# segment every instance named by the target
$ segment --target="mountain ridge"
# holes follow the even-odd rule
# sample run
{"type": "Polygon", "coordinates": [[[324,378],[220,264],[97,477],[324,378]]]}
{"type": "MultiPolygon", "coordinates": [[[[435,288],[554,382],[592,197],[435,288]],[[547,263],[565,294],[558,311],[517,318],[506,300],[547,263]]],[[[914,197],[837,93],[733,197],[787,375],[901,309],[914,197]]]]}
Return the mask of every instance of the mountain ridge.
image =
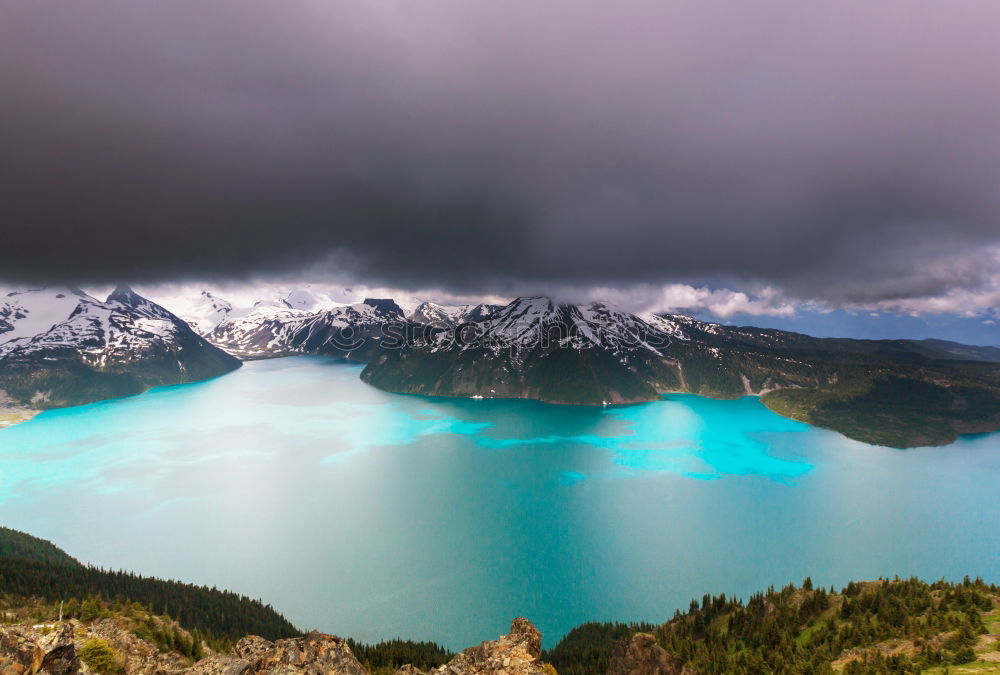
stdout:
{"type": "Polygon", "coordinates": [[[239,360],[315,354],[365,363],[362,380],[387,391],[443,396],[531,398],[552,403],[601,405],[649,402],[675,391],[722,399],[754,395],[777,414],[837,431],[862,442],[899,447],[950,444],[959,434],[989,432],[1000,428],[1000,349],[938,340],[862,340],[814,337],[801,333],[713,323],[678,314],[634,314],[597,301],[576,306],[538,295],[518,298],[505,305],[442,305],[424,301],[408,312],[390,298],[365,298],[362,302],[328,307],[326,295],[293,291],[273,302],[258,301],[247,315],[232,311],[232,304],[205,291],[200,295],[203,313],[186,321],[121,285],[103,303],[74,288],[11,292],[0,305],[0,426],[25,419],[38,410],[138,393],[151,386],[204,379],[238,367],[239,360]],[[45,329],[40,328],[71,306],[70,315],[45,329]],[[204,317],[219,319],[214,328],[205,332],[204,317]]]}
{"type": "Polygon", "coordinates": [[[896,447],[948,444],[960,434],[1000,429],[1000,364],[985,360],[993,355],[989,348],[968,348],[956,354],[954,345],[903,340],[857,340],[813,337],[769,329],[724,326],[677,315],[634,315],[597,303],[570,306],[537,296],[517,299],[477,322],[435,332],[395,350],[384,350],[366,366],[361,378],[374,386],[391,391],[429,395],[528,398],[557,403],[604,405],[658,400],[664,393],[683,392],[724,399],[756,394],[773,412],[835,430],[857,440],[896,447]]]}
{"type": "Polygon", "coordinates": [[[39,332],[24,336],[15,327],[0,334],[0,398],[4,408],[23,411],[61,407],[139,393],[154,386],[204,380],[239,368],[240,362],[198,336],[187,323],[161,306],[137,294],[126,286],[119,286],[102,302],[82,292],[57,289],[38,289],[31,291],[34,310],[27,310],[18,291],[8,294],[2,312],[19,324],[36,316],[45,317],[35,320],[39,332]]]}

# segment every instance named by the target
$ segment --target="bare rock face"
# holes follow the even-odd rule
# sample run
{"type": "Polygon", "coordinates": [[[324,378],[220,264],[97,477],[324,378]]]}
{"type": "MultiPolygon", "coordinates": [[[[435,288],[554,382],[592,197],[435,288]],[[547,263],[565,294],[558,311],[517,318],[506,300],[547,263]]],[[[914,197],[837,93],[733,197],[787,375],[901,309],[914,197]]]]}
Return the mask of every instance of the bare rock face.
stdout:
{"type": "Polygon", "coordinates": [[[615,646],[608,669],[607,675],[688,675],[690,671],[682,666],[678,661],[657,644],[654,637],[647,633],[636,633],[630,641],[624,641],[615,646]]]}
{"type": "Polygon", "coordinates": [[[80,668],[80,660],[76,653],[73,628],[71,624],[66,623],[40,639],[37,644],[44,655],[41,665],[40,672],[52,675],[69,675],[77,673],[80,668]]]}
{"type": "Polygon", "coordinates": [[[187,671],[187,675],[249,675],[251,668],[250,663],[246,660],[226,655],[218,654],[214,654],[200,660],[187,671]]]}
{"type": "Polygon", "coordinates": [[[80,671],[80,660],[76,653],[72,625],[65,623],[43,636],[39,630],[21,626],[14,626],[0,629],[0,671],[5,675],[33,675],[40,673],[47,675],[74,675],[80,671]]]}
{"type": "MultiPolygon", "coordinates": [[[[312,675],[368,675],[366,670],[355,657],[343,639],[314,631],[300,638],[286,639],[272,643],[260,637],[252,636],[241,639],[232,651],[236,661],[242,660],[249,664],[249,672],[258,675],[291,675],[301,673],[312,675]]],[[[231,672],[224,675],[239,675],[238,672],[231,672]]],[[[234,669],[241,668],[240,664],[233,664],[234,669]]]]}
{"type": "Polygon", "coordinates": [[[541,650],[541,634],[533,624],[524,618],[517,618],[512,623],[509,634],[501,636],[498,640],[484,642],[479,646],[466,649],[447,664],[430,671],[431,675],[545,675],[546,671],[537,663],[541,650]]]}
{"type": "Polygon", "coordinates": [[[397,670],[394,675],[425,675],[424,671],[422,671],[409,664],[406,664],[397,670]]]}

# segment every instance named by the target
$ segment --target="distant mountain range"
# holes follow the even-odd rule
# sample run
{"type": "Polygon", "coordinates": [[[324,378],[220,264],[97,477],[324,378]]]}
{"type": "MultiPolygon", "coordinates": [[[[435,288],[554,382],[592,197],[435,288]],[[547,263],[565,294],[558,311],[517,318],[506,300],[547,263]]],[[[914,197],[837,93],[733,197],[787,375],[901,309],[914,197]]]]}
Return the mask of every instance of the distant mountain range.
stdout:
{"type": "Polygon", "coordinates": [[[241,360],[315,353],[368,363],[361,377],[374,386],[391,391],[443,396],[529,398],[564,404],[621,404],[655,400],[669,392],[687,392],[718,399],[756,395],[776,413],[835,430],[860,441],[898,447],[948,444],[960,434],[1000,429],[1000,348],[970,346],[939,340],[860,340],[814,337],[779,330],[726,326],[679,315],[631,314],[600,303],[573,306],[543,297],[518,298],[506,305],[443,305],[424,302],[407,311],[390,298],[339,305],[304,289],[273,300],[261,300],[242,311],[205,290],[180,318],[126,288],[118,288],[102,303],[75,289],[11,292],[0,306],[0,401],[36,410],[140,392],[153,385],[199,380],[233,370],[241,360]]]}
{"type": "Polygon", "coordinates": [[[118,287],[102,302],[75,288],[48,288],[12,292],[0,298],[0,410],[39,410],[78,404],[139,393],[153,386],[198,381],[226,373],[240,367],[240,361],[202,338],[184,321],[160,306],[136,294],[127,287],[118,287]]]}

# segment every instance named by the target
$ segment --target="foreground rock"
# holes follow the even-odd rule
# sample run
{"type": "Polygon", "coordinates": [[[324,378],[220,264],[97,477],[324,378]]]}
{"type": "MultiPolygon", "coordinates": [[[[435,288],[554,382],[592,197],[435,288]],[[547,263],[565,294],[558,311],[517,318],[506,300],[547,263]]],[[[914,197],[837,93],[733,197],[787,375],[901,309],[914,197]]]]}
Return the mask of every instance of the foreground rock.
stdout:
{"type": "Polygon", "coordinates": [[[71,675],[94,672],[81,659],[80,655],[88,644],[101,644],[108,648],[109,668],[130,675],[162,675],[181,672],[190,665],[190,661],[175,653],[162,653],[152,644],[139,638],[115,619],[103,619],[85,626],[78,621],[32,626],[17,625],[0,628],[0,674],[5,675],[33,675],[40,672],[49,675],[71,675]]]}
{"type": "Polygon", "coordinates": [[[69,624],[63,624],[60,628],[46,635],[41,634],[27,627],[15,626],[7,628],[0,628],[0,671],[5,675],[15,675],[41,673],[52,675],[67,675],[80,672],[81,664],[75,649],[73,627],[69,624]]]}
{"type": "MultiPolygon", "coordinates": [[[[467,649],[458,655],[447,664],[430,671],[431,675],[542,675],[548,672],[538,662],[541,650],[541,634],[530,621],[523,618],[517,618],[512,623],[509,634],[501,636],[498,640],[484,642],[478,646],[467,649]]],[[[415,671],[399,670],[396,675],[404,675],[415,671]]]]}
{"type": "Polygon", "coordinates": [[[250,636],[239,641],[233,651],[236,656],[250,663],[252,673],[297,673],[351,675],[366,675],[367,671],[357,660],[344,640],[339,637],[313,632],[301,638],[280,640],[274,644],[255,636],[250,636]]]}
{"type": "MultiPolygon", "coordinates": [[[[96,671],[80,659],[81,650],[97,639],[111,649],[113,663],[110,671],[127,675],[368,675],[368,671],[353,654],[345,640],[335,636],[314,632],[299,638],[271,641],[255,636],[245,637],[236,644],[231,654],[211,654],[194,663],[175,653],[161,653],[150,643],[137,637],[114,620],[101,620],[85,626],[77,622],[68,622],[54,626],[12,626],[0,628],[0,675],[87,675],[96,671]]],[[[520,617],[512,622],[510,633],[466,650],[444,665],[431,671],[431,675],[552,675],[553,671],[537,663],[541,650],[541,634],[529,621],[520,617]]],[[[426,675],[411,666],[403,666],[396,675],[426,675]]]]}

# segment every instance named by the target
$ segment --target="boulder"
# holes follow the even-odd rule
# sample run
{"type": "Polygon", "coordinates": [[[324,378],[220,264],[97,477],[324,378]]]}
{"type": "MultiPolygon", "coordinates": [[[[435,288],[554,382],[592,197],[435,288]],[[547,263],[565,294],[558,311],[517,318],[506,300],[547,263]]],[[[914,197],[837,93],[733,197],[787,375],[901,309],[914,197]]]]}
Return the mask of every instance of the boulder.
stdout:
{"type": "Polygon", "coordinates": [[[80,672],[81,665],[75,649],[73,626],[67,622],[45,631],[37,628],[22,626],[12,626],[0,629],[0,671],[5,675],[33,675],[40,673],[47,675],[75,675],[80,672]]]}
{"type": "Polygon", "coordinates": [[[424,672],[416,668],[410,664],[406,664],[397,670],[394,675],[426,675],[424,672]]]}
{"type": "Polygon", "coordinates": [[[40,637],[37,643],[44,655],[41,665],[40,672],[52,675],[72,675],[80,671],[80,660],[76,652],[73,627],[70,623],[63,623],[49,634],[40,637]]]}
{"type": "Polygon", "coordinates": [[[248,675],[251,671],[251,667],[249,662],[243,659],[221,654],[214,654],[200,660],[187,671],[187,675],[248,675]]]}
{"type": "Polygon", "coordinates": [[[654,637],[647,633],[636,633],[631,640],[618,643],[613,651],[607,675],[687,675],[688,671],[673,657],[657,644],[654,637]]]}

